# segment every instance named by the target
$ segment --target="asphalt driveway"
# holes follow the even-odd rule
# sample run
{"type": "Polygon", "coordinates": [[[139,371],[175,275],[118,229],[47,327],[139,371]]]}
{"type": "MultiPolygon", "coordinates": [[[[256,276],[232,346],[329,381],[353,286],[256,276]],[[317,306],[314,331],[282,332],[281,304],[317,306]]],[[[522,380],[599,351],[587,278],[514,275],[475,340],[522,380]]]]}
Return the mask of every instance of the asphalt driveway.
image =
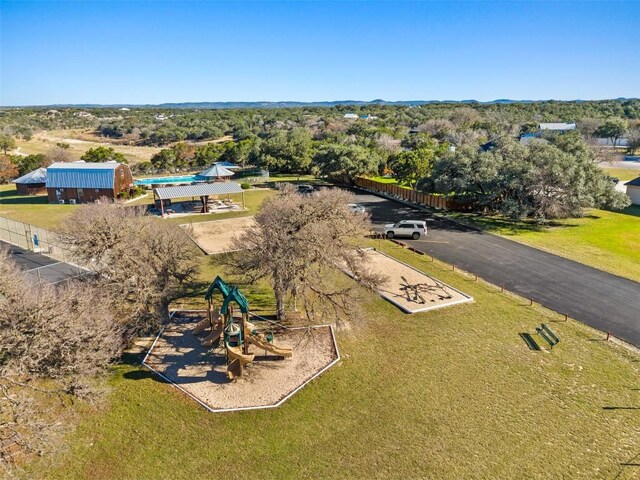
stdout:
{"type": "Polygon", "coordinates": [[[635,282],[498,236],[476,230],[462,225],[375,195],[356,192],[357,202],[365,206],[371,214],[375,229],[380,231],[385,223],[393,223],[403,219],[427,220],[429,235],[419,240],[401,239],[412,247],[458,267],[554,310],[569,316],[640,347],[640,283],[635,282]]]}

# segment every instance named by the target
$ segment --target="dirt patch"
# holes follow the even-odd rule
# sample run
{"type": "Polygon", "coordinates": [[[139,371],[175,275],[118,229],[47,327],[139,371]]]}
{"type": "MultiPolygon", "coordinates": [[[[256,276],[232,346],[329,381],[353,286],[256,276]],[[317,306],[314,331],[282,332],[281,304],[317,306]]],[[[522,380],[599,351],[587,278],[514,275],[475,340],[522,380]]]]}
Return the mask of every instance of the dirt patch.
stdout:
{"type": "Polygon", "coordinates": [[[254,217],[240,217],[237,218],[197,223],[190,225],[181,225],[199,247],[208,254],[217,254],[231,251],[233,238],[255,225],[254,217]]]}
{"type": "Polygon", "coordinates": [[[408,265],[375,250],[368,250],[365,255],[370,271],[387,276],[387,280],[377,289],[380,295],[394,304],[407,313],[414,313],[453,305],[465,302],[473,301],[473,298],[408,265]]]}
{"type": "MultiPolygon", "coordinates": [[[[243,375],[233,382],[227,381],[225,349],[221,347],[209,348],[201,346],[202,337],[191,333],[198,321],[205,317],[205,312],[177,312],[171,322],[158,337],[144,362],[148,367],[157,372],[212,411],[222,411],[230,409],[264,408],[278,405],[317,375],[330,366],[339,358],[335,345],[332,329],[328,326],[306,328],[280,329],[274,332],[274,345],[293,348],[293,357],[284,359],[271,355],[252,346],[250,351],[256,355],[254,361],[246,365],[243,375]]],[[[255,322],[257,328],[274,328],[268,322],[255,322]]]]}

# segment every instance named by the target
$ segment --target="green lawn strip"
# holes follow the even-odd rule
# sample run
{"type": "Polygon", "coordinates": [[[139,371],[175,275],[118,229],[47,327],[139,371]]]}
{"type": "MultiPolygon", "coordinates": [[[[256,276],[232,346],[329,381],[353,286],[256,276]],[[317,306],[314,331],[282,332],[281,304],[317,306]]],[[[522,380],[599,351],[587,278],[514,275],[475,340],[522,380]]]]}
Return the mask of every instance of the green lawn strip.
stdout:
{"type": "Polygon", "coordinates": [[[617,178],[622,182],[625,182],[636,178],[640,176],[640,169],[622,168],[615,168],[603,167],[603,170],[612,177],[617,178]]]}
{"type": "Polygon", "coordinates": [[[587,211],[585,217],[554,221],[548,226],[541,226],[532,222],[514,221],[498,217],[466,214],[452,214],[453,217],[499,235],[573,260],[618,275],[640,282],[640,206],[630,206],[622,212],[614,212],[594,209],[587,211]]]}
{"type": "Polygon", "coordinates": [[[366,177],[373,181],[380,183],[386,184],[397,185],[398,187],[411,190],[411,187],[407,185],[399,183],[397,180],[391,177],[379,176],[376,176],[372,177],[366,177]]]}
{"type": "Polygon", "coordinates": [[[49,204],[47,195],[22,195],[17,193],[14,184],[8,185],[0,185],[0,216],[35,225],[45,228],[51,229],[58,225],[78,208],[76,205],[71,205],[49,204]]]}
{"type": "MultiPolygon", "coordinates": [[[[337,334],[343,360],[277,409],[229,414],[210,414],[175,389],[158,381],[139,367],[125,365],[115,368],[109,405],[83,417],[76,432],[68,436],[69,449],[50,460],[44,459],[25,473],[53,479],[172,478],[420,478],[613,478],[640,449],[640,428],[635,410],[603,409],[607,406],[639,406],[636,388],[639,368],[637,356],[619,346],[600,341],[603,335],[576,321],[556,323],[558,316],[538,306],[528,307],[520,300],[400,248],[383,241],[383,250],[473,296],[476,302],[409,316],[371,292],[365,299],[365,320],[337,334]],[[549,323],[562,340],[551,353],[529,351],[517,333],[531,332],[542,322],[549,323]]],[[[247,294],[250,300],[273,305],[269,290],[263,284],[247,294]]],[[[206,267],[200,282],[204,285],[216,273],[224,273],[222,267],[203,257],[206,267]]],[[[185,302],[194,306],[203,301],[194,296],[185,302]]]]}

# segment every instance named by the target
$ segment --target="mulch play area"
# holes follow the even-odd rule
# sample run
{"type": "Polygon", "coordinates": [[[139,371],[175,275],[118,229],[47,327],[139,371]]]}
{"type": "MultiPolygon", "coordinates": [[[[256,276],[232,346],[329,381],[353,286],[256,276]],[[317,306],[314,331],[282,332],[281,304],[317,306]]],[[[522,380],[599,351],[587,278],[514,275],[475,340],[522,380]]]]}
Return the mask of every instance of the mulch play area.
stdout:
{"type": "Polygon", "coordinates": [[[194,335],[193,330],[197,323],[207,316],[205,311],[181,311],[174,314],[171,321],[156,339],[143,363],[211,411],[222,411],[273,407],[279,405],[307,383],[339,360],[339,356],[332,327],[322,326],[289,328],[279,327],[252,317],[251,321],[261,328],[273,328],[274,344],[293,349],[292,358],[281,358],[264,351],[253,345],[250,350],[255,356],[255,360],[246,366],[242,376],[233,381],[228,380],[226,355],[223,347],[206,347],[201,344],[202,336],[194,335]]]}
{"type": "Polygon", "coordinates": [[[431,276],[378,251],[372,249],[366,250],[365,255],[370,271],[386,276],[387,280],[378,287],[378,293],[383,297],[407,313],[416,313],[473,301],[473,298],[431,276]]]}

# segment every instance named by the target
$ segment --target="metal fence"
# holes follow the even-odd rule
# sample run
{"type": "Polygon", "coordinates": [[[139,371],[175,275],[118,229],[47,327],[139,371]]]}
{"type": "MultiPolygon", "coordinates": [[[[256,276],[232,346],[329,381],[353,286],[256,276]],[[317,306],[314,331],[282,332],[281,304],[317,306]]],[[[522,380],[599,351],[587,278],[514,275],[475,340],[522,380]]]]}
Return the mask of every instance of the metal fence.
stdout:
{"type": "Polygon", "coordinates": [[[70,252],[62,246],[56,233],[43,228],[0,216],[0,240],[30,252],[42,255],[43,257],[36,255],[21,255],[18,263],[32,276],[42,282],[55,283],[87,274],[88,270],[77,264],[70,252]]]}

